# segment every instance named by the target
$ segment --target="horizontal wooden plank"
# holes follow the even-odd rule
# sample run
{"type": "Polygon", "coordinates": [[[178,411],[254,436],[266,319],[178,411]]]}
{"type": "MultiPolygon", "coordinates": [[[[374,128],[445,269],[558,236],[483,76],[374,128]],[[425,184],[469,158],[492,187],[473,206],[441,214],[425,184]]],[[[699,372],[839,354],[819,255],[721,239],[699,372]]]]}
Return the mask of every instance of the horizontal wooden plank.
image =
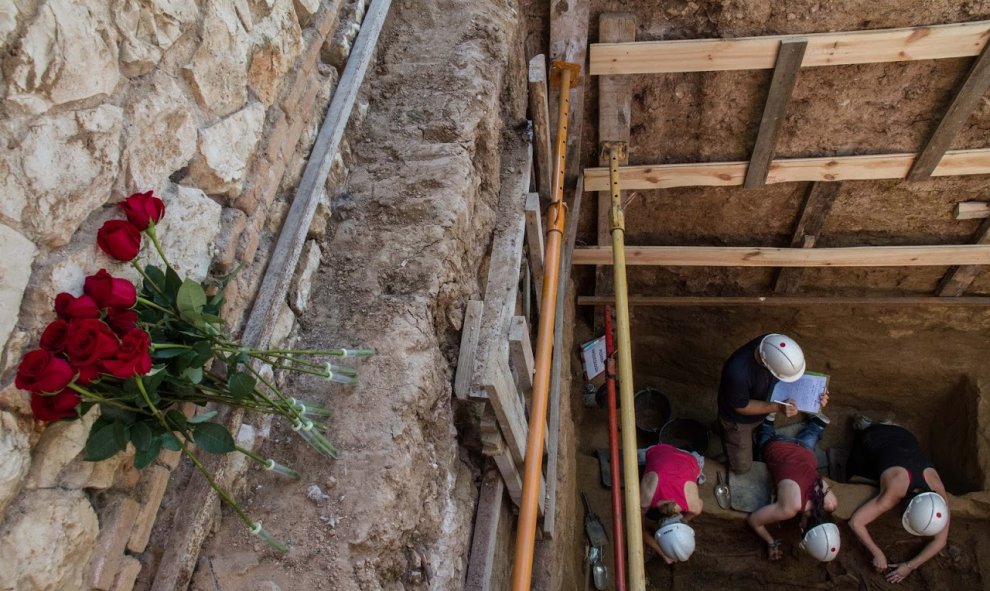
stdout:
{"type": "MultiPolygon", "coordinates": [[[[905,178],[911,166],[916,154],[886,154],[882,155],[777,159],[772,162],[766,183],[893,179],[905,178]]],[[[742,186],[747,166],[747,162],[716,162],[655,165],[645,165],[620,167],[620,181],[622,190],[643,190],[693,186],[742,186]]],[[[990,174],[990,149],[949,151],[945,155],[931,176],[945,176],[990,174]]],[[[608,167],[585,168],[584,174],[586,191],[608,191],[608,167]]]]}
{"type": "MultiPolygon", "coordinates": [[[[627,265],[677,266],[762,267],[770,266],[787,267],[928,266],[942,266],[972,264],[990,264],[990,245],[936,245],[932,246],[899,246],[824,248],[719,247],[649,246],[627,246],[625,251],[627,265]]],[[[574,249],[573,261],[574,265],[612,265],[612,247],[593,246],[574,249]]]]}
{"type": "Polygon", "coordinates": [[[963,23],[895,29],[739,38],[592,44],[590,50],[590,75],[597,75],[764,69],[773,68],[779,42],[800,37],[808,38],[808,46],[801,67],[807,67],[936,59],[974,56],[980,53],[990,35],[990,20],[963,23]]]}
{"type": "MultiPolygon", "coordinates": [[[[810,296],[650,296],[629,296],[629,306],[656,306],[677,307],[710,306],[720,307],[733,306],[781,306],[832,305],[894,306],[990,306],[990,297],[945,297],[923,296],[872,297],[832,296],[826,297],[810,296]]],[[[579,296],[577,303],[582,306],[596,306],[614,303],[614,296],[579,296]]]]}
{"type": "Polygon", "coordinates": [[[985,218],[990,216],[990,202],[961,202],[956,205],[954,214],[956,220],[985,218]]]}

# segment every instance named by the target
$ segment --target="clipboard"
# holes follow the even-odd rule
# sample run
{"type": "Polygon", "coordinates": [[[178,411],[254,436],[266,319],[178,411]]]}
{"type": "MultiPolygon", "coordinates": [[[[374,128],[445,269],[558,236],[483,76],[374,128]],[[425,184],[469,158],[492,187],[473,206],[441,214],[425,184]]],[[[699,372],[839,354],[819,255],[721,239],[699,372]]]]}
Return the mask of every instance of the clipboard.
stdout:
{"type": "Polygon", "coordinates": [[[806,371],[800,379],[792,383],[778,382],[774,387],[769,401],[785,401],[789,399],[795,400],[799,411],[810,413],[818,413],[821,408],[821,397],[827,389],[829,376],[822,373],[806,371]]]}

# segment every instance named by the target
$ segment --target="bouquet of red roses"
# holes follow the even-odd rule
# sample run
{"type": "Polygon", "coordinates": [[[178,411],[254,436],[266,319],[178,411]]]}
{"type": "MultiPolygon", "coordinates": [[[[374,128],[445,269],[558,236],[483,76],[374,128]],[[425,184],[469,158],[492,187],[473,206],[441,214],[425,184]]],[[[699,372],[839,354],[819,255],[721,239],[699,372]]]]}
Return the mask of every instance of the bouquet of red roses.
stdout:
{"type": "Polygon", "coordinates": [[[188,404],[236,407],[284,417],[311,446],[324,455],[337,456],[318,421],[329,415],[329,409],[284,395],[271,377],[271,371],[285,370],[315,375],[339,383],[355,383],[356,370],[320,360],[326,357],[372,356],[369,349],[291,350],[250,349],[226,337],[220,311],[224,303],[223,290],[232,275],[200,282],[179,277],[162,250],[155,227],[165,213],[164,203],[150,192],[134,194],[119,204],[128,219],[107,221],[96,234],[99,247],[115,260],[130,262],[143,279],[138,286],[103,269],[85,279],[82,296],[60,293],[55,300],[56,319],[41,334],[39,348],[26,354],[18,367],[15,386],[31,393],[31,407],[35,417],[43,421],[78,419],[97,404],[101,412],[91,428],[85,449],[86,461],[104,460],[134,445],[134,465],[140,469],[151,463],[163,449],[183,452],[253,532],[283,551],[284,547],[268,535],[211,476],[191,448],[191,444],[208,453],[241,452],[268,469],[297,478],[299,473],[237,445],[225,425],[210,420],[219,414],[214,410],[189,418],[179,408],[188,404]],[[142,247],[142,234],[147,235],[164,265],[139,265],[135,260],[142,247]]]}

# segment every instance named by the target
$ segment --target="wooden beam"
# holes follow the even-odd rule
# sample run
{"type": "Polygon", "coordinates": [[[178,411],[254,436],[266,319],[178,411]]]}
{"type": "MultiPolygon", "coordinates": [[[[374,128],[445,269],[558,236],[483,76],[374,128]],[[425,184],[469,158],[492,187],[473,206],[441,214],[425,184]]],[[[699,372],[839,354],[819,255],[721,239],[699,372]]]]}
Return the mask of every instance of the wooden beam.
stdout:
{"type": "Polygon", "coordinates": [[[808,43],[806,38],[794,38],[781,41],[760,127],[751,158],[748,166],[744,183],[746,189],[765,187],[768,172],[775,151],[777,140],[798,75],[803,57],[808,43]]]}
{"type": "Polygon", "coordinates": [[[962,126],[977,107],[990,86],[990,52],[988,43],[973,64],[963,85],[958,90],[952,102],[925,147],[915,161],[908,175],[908,180],[919,181],[929,178],[962,126]]]}
{"type": "MultiPolygon", "coordinates": [[[[841,183],[813,183],[807,193],[802,208],[801,214],[791,242],[791,248],[812,248],[817,240],[841,187],[841,183]]],[[[781,294],[796,294],[803,272],[802,268],[785,268],[780,270],[776,279],[774,291],[781,294]]]]}
{"type": "MultiPolygon", "coordinates": [[[[632,80],[626,76],[603,76],[598,79],[599,95],[599,123],[598,134],[599,142],[623,142],[629,145],[631,124],[632,80]]],[[[634,15],[627,13],[603,13],[599,20],[599,39],[603,42],[631,42],[635,40],[637,20],[634,15]]],[[[597,194],[597,232],[599,245],[611,245],[610,222],[611,194],[607,189],[597,194]]],[[[600,294],[612,292],[613,277],[610,268],[598,267],[595,273],[595,291],[600,294]]],[[[594,322],[595,334],[599,334],[602,329],[600,317],[596,317],[594,322]]],[[[628,164],[628,148],[624,153],[620,165],[628,164]]],[[[603,158],[598,163],[603,166],[608,166],[608,160],[603,158]]]]}
{"type": "MultiPolygon", "coordinates": [[[[676,266],[789,267],[849,267],[872,266],[935,266],[965,264],[990,264],[990,245],[936,245],[929,246],[844,247],[840,248],[793,249],[760,247],[734,247],[626,246],[626,261],[628,265],[676,266]]],[[[611,247],[584,247],[576,249],[573,261],[575,265],[597,265],[612,264],[611,247]]]]}
{"type": "Polygon", "coordinates": [[[483,302],[475,300],[469,300],[466,306],[464,319],[462,325],[461,341],[454,383],[454,392],[459,399],[467,399],[471,388],[471,382],[474,370],[483,310],[484,306],[483,302]]]}
{"type": "Polygon", "coordinates": [[[525,414],[525,410],[506,360],[502,360],[497,362],[486,364],[489,372],[485,379],[479,382],[481,388],[485,393],[504,436],[508,448],[514,461],[521,464],[524,460],[528,434],[528,425],[525,414]]]}
{"type": "MultiPolygon", "coordinates": [[[[946,297],[924,296],[870,297],[831,296],[827,297],[808,296],[629,296],[630,306],[693,307],[712,306],[716,307],[755,306],[858,305],[873,306],[990,306],[990,297],[946,297]]],[[[579,296],[577,304],[583,306],[598,306],[614,303],[614,296],[579,296]]]]}
{"type": "MultiPolygon", "coordinates": [[[[973,22],[930,26],[803,35],[810,42],[801,66],[807,67],[952,58],[978,55],[990,34],[990,21],[973,22]]],[[[627,43],[600,43],[590,45],[590,75],[629,74],[759,69],[773,68],[779,42],[801,36],[794,35],[725,39],[713,39],[627,43]]]]}
{"type": "MultiPolygon", "coordinates": [[[[905,178],[915,154],[888,154],[882,155],[780,159],[772,161],[766,183],[891,179],[905,178]]],[[[623,190],[643,190],[693,186],[737,186],[743,184],[747,162],[716,162],[712,163],[698,163],[628,166],[620,168],[620,180],[623,190]]],[[[990,174],[990,149],[947,151],[932,176],[945,176],[990,174]]],[[[586,191],[600,191],[608,189],[608,167],[584,169],[586,191]]]]}
{"type": "MultiPolygon", "coordinates": [[[[567,133],[567,151],[565,167],[565,187],[572,187],[580,173],[584,96],[585,83],[588,79],[586,61],[588,41],[589,0],[551,0],[550,13],[550,58],[580,65],[580,72],[578,80],[573,80],[569,100],[570,114],[567,133]]],[[[550,107],[551,122],[553,133],[556,133],[558,92],[552,89],[550,107]]]]}
{"type": "Polygon", "coordinates": [[[543,534],[549,538],[553,538],[555,529],[556,503],[558,480],[560,421],[560,410],[562,391],[565,387],[567,376],[562,375],[563,358],[571,353],[564,348],[565,315],[572,256],[576,242],[577,222],[580,216],[583,192],[583,180],[579,178],[571,207],[570,222],[567,227],[561,258],[560,279],[555,305],[556,309],[554,327],[553,355],[551,363],[548,422],[548,455],[546,471],[547,487],[547,508],[543,523],[543,534]]]}
{"type": "Polygon", "coordinates": [[[959,220],[970,219],[976,219],[990,217],[990,203],[986,202],[961,202],[956,205],[954,212],[955,219],[959,220]]]}
{"type": "Polygon", "coordinates": [[[545,202],[550,202],[551,182],[553,164],[551,123],[549,117],[546,57],[543,53],[530,59],[528,70],[529,98],[530,114],[534,128],[534,141],[536,154],[537,174],[537,188],[541,199],[545,202]]]}
{"type": "Polygon", "coordinates": [[[465,591],[490,591],[494,567],[498,536],[498,528],[502,511],[502,502],[505,489],[504,482],[495,468],[485,471],[480,488],[465,586],[465,591]]]}
{"type": "Polygon", "coordinates": [[[526,228],[525,232],[528,249],[528,257],[536,294],[537,313],[541,304],[539,296],[542,292],[542,285],[544,273],[544,262],[545,252],[540,203],[540,195],[535,193],[529,193],[526,200],[525,209],[526,228]]]}
{"type": "Polygon", "coordinates": [[[525,317],[515,316],[511,321],[509,333],[509,361],[517,388],[523,399],[527,404],[531,397],[531,391],[533,387],[534,371],[534,358],[528,326],[525,317]]]}
{"type": "MultiPolygon", "coordinates": [[[[957,297],[962,295],[975,279],[982,269],[979,265],[964,265],[951,268],[942,279],[937,289],[937,295],[944,297],[957,297]]],[[[973,244],[990,244],[990,218],[985,218],[974,236],[973,244]]]]}
{"type": "MultiPolygon", "coordinates": [[[[483,446],[482,453],[492,459],[502,476],[511,500],[518,508],[521,497],[522,487],[522,479],[519,467],[520,463],[514,460],[491,407],[487,407],[481,422],[480,427],[483,446]]],[[[545,507],[546,481],[541,478],[540,486],[539,513],[542,517],[545,507]]]]}

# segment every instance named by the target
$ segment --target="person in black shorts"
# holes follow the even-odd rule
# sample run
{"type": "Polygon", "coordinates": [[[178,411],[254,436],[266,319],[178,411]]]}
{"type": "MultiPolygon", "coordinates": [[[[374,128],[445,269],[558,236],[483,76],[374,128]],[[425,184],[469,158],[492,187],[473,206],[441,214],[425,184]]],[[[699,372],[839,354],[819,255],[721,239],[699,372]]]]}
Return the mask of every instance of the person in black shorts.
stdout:
{"type": "Polygon", "coordinates": [[[878,572],[883,572],[888,582],[898,583],[928,560],[940,552],[947,542],[950,518],[945,488],[937,472],[931,465],[916,438],[905,428],[889,423],[875,423],[865,417],[859,416],[854,419],[855,438],[848,465],[849,476],[859,476],[879,482],[879,494],[859,507],[850,518],[849,526],[873,556],[873,564],[878,572]],[[914,536],[934,536],[915,557],[901,563],[889,563],[885,554],[872,539],[867,529],[868,525],[903,501],[907,502],[902,518],[902,526],[914,536]]]}

